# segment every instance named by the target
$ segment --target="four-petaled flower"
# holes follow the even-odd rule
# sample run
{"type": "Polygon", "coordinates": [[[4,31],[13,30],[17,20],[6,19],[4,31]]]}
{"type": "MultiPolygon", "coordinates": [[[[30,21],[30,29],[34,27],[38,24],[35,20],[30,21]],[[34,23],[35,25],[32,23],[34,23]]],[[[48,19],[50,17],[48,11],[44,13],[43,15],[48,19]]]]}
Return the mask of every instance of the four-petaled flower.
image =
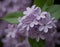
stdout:
{"type": "Polygon", "coordinates": [[[15,38],[15,37],[17,30],[16,25],[12,25],[8,24],[8,29],[5,29],[6,34],[7,33],[6,37],[10,37],[15,38]]]}
{"type": "Polygon", "coordinates": [[[56,27],[55,23],[58,21],[54,20],[54,18],[51,18],[50,13],[46,12],[43,12],[44,15],[45,13],[45,18],[41,19],[40,18],[39,25],[40,23],[39,30],[40,31],[44,31],[46,34],[48,31],[48,29],[53,29],[51,28],[56,27]]]}

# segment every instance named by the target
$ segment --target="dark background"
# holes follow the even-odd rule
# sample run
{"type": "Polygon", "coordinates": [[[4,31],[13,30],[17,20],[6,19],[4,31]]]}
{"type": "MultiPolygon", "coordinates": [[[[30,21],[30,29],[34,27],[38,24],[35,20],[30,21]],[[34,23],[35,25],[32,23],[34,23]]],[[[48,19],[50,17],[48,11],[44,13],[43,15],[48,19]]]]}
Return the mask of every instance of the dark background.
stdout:
{"type": "MultiPolygon", "coordinates": [[[[60,0],[55,0],[54,4],[56,4],[60,5],[60,0]]],[[[55,47],[60,47],[60,45],[58,44],[56,44],[55,47]]]]}
{"type": "Polygon", "coordinates": [[[55,0],[54,4],[60,4],[60,0],[55,0]]]}

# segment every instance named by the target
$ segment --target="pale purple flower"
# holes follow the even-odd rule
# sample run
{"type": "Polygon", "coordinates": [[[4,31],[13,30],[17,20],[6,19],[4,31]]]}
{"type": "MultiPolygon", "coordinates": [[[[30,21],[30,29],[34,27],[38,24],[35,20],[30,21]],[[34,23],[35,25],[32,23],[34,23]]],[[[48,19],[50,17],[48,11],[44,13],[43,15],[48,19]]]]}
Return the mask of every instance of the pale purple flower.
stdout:
{"type": "Polygon", "coordinates": [[[20,18],[21,21],[19,25],[18,26],[19,28],[21,24],[23,27],[27,27],[27,29],[28,31],[30,27],[35,27],[33,26],[38,24],[37,20],[36,22],[36,17],[34,15],[30,15],[28,16],[24,19],[23,20],[24,16],[21,20],[20,18]],[[31,17],[32,17],[32,18],[31,19],[31,17]]]}
{"type": "Polygon", "coordinates": [[[20,29],[19,27],[16,33],[16,39],[20,41],[20,42],[16,44],[16,47],[30,47],[30,45],[28,41],[28,30],[27,32],[26,28],[20,29]]]}
{"type": "Polygon", "coordinates": [[[5,29],[6,34],[7,33],[6,37],[10,37],[15,38],[15,35],[17,31],[17,25],[12,25],[8,24],[8,29],[5,29]]]}
{"type": "Polygon", "coordinates": [[[30,45],[28,39],[29,36],[27,35],[29,35],[27,29],[26,31],[26,27],[22,29],[20,28],[19,27],[16,33],[16,40],[17,38],[20,42],[16,44],[16,47],[30,47],[30,45]]]}
{"type": "Polygon", "coordinates": [[[41,34],[41,32],[37,29],[40,27],[37,26],[32,27],[34,28],[29,28],[31,29],[27,32],[29,33],[29,37],[37,40],[37,43],[39,41],[41,34]]]}
{"type": "Polygon", "coordinates": [[[44,13],[46,18],[43,18],[39,20],[40,28],[39,26],[39,31],[44,31],[46,34],[48,31],[48,29],[53,29],[51,28],[56,27],[55,22],[56,24],[56,20],[53,19],[55,18],[52,18],[48,12],[43,12],[42,11],[43,15],[44,13]]]}
{"type": "Polygon", "coordinates": [[[26,15],[24,16],[23,17],[19,19],[20,25],[19,23],[18,27],[21,25],[25,27],[27,27],[27,29],[28,31],[30,27],[35,27],[33,26],[38,24],[37,19],[37,15],[38,17],[41,12],[40,8],[38,7],[35,8],[35,5],[33,5],[32,8],[27,7],[27,11],[25,11],[22,13],[26,15]],[[35,16],[35,14],[36,14],[36,15],[35,16]]]}
{"type": "Polygon", "coordinates": [[[17,31],[16,28],[17,30],[17,25],[10,25],[9,23],[8,27],[10,27],[5,31],[7,31],[7,35],[6,33],[7,37],[6,38],[2,40],[4,44],[4,47],[30,47],[30,45],[28,41],[28,32],[27,32],[25,27],[23,30],[18,29],[17,31]],[[16,31],[16,32],[15,33],[15,31],[16,31]]]}
{"type": "Polygon", "coordinates": [[[40,20],[41,18],[45,18],[45,16],[46,12],[41,12],[41,13],[38,17],[37,15],[37,20],[40,20]]]}
{"type": "Polygon", "coordinates": [[[31,8],[29,7],[26,8],[26,11],[23,12],[23,14],[27,15],[27,16],[31,14],[35,14],[33,13],[37,10],[40,12],[36,14],[40,14],[41,12],[40,8],[35,6],[34,4],[31,8]]]}

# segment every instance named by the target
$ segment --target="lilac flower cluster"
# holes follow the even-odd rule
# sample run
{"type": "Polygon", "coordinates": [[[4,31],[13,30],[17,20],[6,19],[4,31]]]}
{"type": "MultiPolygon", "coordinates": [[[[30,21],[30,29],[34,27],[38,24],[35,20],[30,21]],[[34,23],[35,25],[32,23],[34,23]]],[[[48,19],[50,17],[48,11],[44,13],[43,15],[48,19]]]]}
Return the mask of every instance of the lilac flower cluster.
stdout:
{"type": "Polygon", "coordinates": [[[14,24],[16,25],[8,25],[8,29],[5,29],[6,35],[6,37],[3,41],[4,45],[5,43],[4,47],[31,47],[28,41],[28,37],[35,39],[36,39],[37,42],[39,42],[40,38],[43,39],[51,40],[51,36],[52,37],[55,35],[56,31],[56,27],[55,23],[58,22],[53,18],[51,17],[50,13],[45,11],[46,12],[42,12],[40,8],[35,6],[34,4],[31,8],[29,7],[26,8],[26,11],[23,12],[24,16],[23,17],[19,17],[18,20],[19,20],[19,24],[18,25],[14,24]],[[8,45],[6,44],[9,43],[8,45]],[[50,39],[47,39],[48,38],[50,39]],[[12,42],[11,43],[11,41],[12,41],[12,42]],[[10,44],[11,44],[11,45],[10,46],[10,44]]]}
{"type": "MultiPolygon", "coordinates": [[[[23,33],[19,33],[21,32],[17,30],[17,25],[15,24],[11,25],[10,23],[8,26],[8,29],[5,29],[6,34],[6,38],[5,38],[1,41],[4,43],[4,47],[30,47],[30,45],[28,41],[28,38],[25,31],[27,30],[23,30],[24,32],[23,33]]],[[[21,30],[21,31],[22,31],[22,30],[21,30]]]]}
{"type": "Polygon", "coordinates": [[[28,36],[34,38],[35,38],[38,42],[40,38],[44,39],[45,38],[43,34],[47,34],[46,35],[50,32],[51,34],[53,32],[54,34],[54,31],[50,31],[48,30],[52,30],[56,28],[55,22],[56,24],[57,21],[53,18],[52,18],[49,12],[42,12],[40,8],[39,7],[35,7],[35,6],[34,4],[31,8],[29,7],[25,8],[28,9],[22,13],[26,16],[23,16],[23,17],[19,19],[19,23],[20,22],[18,26],[19,30],[22,29],[26,28],[27,32],[28,32],[28,36]]]}

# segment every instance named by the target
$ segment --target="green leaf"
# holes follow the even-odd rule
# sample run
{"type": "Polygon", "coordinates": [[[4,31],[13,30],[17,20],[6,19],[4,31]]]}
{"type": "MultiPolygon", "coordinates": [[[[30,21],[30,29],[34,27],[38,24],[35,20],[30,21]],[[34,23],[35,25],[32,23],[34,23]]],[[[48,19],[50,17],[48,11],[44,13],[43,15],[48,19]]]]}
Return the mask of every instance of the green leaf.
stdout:
{"type": "Polygon", "coordinates": [[[42,9],[44,11],[46,11],[49,7],[53,5],[54,1],[55,0],[46,0],[46,1],[42,9]]]}
{"type": "Polygon", "coordinates": [[[41,10],[46,10],[49,6],[53,5],[54,1],[55,0],[34,0],[34,4],[40,7],[41,8],[43,9],[41,10]]]}
{"type": "Polygon", "coordinates": [[[53,17],[56,17],[54,18],[59,19],[60,17],[60,5],[54,5],[50,7],[47,11],[51,13],[53,17]]]}
{"type": "Polygon", "coordinates": [[[9,23],[15,24],[14,23],[18,24],[19,23],[17,19],[19,18],[4,18],[4,20],[8,22],[9,23]]]}
{"type": "Polygon", "coordinates": [[[56,12],[51,15],[57,19],[57,20],[60,19],[60,10],[56,11],[56,12]]]}
{"type": "Polygon", "coordinates": [[[8,14],[2,19],[5,20],[10,23],[18,23],[18,17],[22,17],[23,15],[23,13],[21,12],[16,12],[8,14]]]}
{"type": "Polygon", "coordinates": [[[42,8],[46,1],[47,0],[34,0],[34,4],[37,6],[42,8]]]}
{"type": "Polygon", "coordinates": [[[44,47],[45,43],[45,41],[43,40],[41,40],[38,42],[35,41],[37,40],[29,38],[29,40],[31,47],[44,47]]]}

